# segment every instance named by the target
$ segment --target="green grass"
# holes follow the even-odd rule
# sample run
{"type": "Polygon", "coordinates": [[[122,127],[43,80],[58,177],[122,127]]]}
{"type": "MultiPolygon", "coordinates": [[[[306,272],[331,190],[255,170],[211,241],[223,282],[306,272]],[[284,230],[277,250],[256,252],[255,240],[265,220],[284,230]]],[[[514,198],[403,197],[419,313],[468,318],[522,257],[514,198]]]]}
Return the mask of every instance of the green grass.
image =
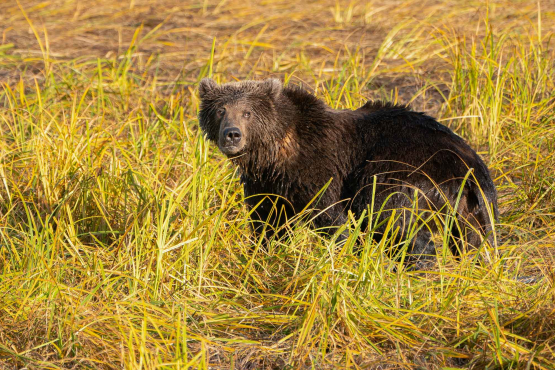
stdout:
{"type": "Polygon", "coordinates": [[[555,307],[553,282],[555,262],[555,57],[552,44],[555,13],[550,4],[501,1],[488,4],[412,1],[399,8],[388,2],[288,2],[202,1],[185,3],[111,0],[88,5],[77,1],[27,2],[0,4],[0,23],[4,25],[0,47],[0,369],[115,369],[264,369],[381,369],[555,369],[555,307]],[[302,225],[290,228],[289,237],[263,249],[251,233],[236,170],[198,130],[196,83],[209,74],[220,82],[272,76],[313,89],[318,96],[335,108],[357,108],[370,98],[408,103],[435,116],[470,142],[488,163],[500,194],[501,221],[496,225],[498,245],[479,252],[491,256],[482,266],[467,258],[458,261],[444,254],[429,273],[408,272],[387,255],[391,239],[375,244],[353,218],[349,224],[353,235],[342,249],[302,225]],[[356,236],[366,240],[360,257],[351,252],[356,236]],[[533,283],[518,282],[517,276],[536,276],[533,283]]]}

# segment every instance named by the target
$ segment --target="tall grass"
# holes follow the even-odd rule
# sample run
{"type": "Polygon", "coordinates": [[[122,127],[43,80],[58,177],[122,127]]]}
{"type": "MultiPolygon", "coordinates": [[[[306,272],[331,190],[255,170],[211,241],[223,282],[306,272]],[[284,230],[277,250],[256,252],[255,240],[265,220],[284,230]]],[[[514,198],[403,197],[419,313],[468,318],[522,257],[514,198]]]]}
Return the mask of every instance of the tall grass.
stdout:
{"type": "MultiPolygon", "coordinates": [[[[399,23],[375,34],[377,44],[358,46],[326,39],[319,30],[286,46],[280,43],[287,31],[272,22],[273,10],[232,1],[228,4],[205,2],[176,9],[222,25],[231,21],[225,6],[247,15],[259,9],[261,17],[184,52],[192,58],[164,68],[176,56],[156,52],[157,45],[174,42],[171,21],[145,29],[143,25],[123,30],[128,42],[116,55],[67,58],[54,56],[55,33],[39,26],[33,14],[49,17],[76,10],[60,3],[59,13],[46,13],[47,3],[33,8],[26,2],[13,11],[40,44],[41,53],[25,55],[7,38],[0,46],[0,71],[7,71],[0,92],[0,368],[13,369],[126,368],[130,369],[395,368],[554,369],[555,311],[553,284],[555,217],[555,104],[551,13],[532,8],[535,19],[528,24],[494,23],[485,7],[477,10],[481,16],[461,32],[440,24],[432,11],[421,19],[405,20],[402,9],[393,10],[386,4],[322,3],[328,33],[335,35],[381,21],[399,23]],[[302,83],[335,108],[356,108],[369,98],[396,100],[430,112],[471,142],[488,162],[500,194],[501,219],[497,227],[498,255],[481,266],[468,257],[457,261],[445,253],[429,272],[408,271],[387,253],[393,238],[375,243],[355,218],[347,224],[352,236],[341,246],[301,225],[291,227],[288,238],[274,241],[267,250],[252,235],[235,168],[203,138],[198,128],[195,83],[210,73],[219,81],[275,75],[291,83],[302,83]],[[362,254],[352,253],[356,238],[364,240],[362,254]],[[518,281],[521,276],[535,276],[532,283],[518,281]],[[319,51],[306,45],[319,43],[319,51]]],[[[315,19],[302,5],[295,5],[277,18],[315,19]]],[[[122,12],[145,4],[113,2],[122,12]]],[[[459,14],[446,3],[444,18],[459,14]]],[[[481,253],[495,255],[489,245],[481,253]]],[[[85,23],[83,33],[95,27],[85,23]]]]}

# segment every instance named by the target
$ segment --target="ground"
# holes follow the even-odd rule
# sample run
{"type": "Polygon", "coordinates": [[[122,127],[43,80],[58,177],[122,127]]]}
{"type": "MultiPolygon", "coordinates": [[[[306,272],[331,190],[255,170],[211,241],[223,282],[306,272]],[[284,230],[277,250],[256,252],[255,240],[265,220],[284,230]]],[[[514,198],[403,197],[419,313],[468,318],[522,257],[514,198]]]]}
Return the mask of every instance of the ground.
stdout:
{"type": "Polygon", "coordinates": [[[139,1],[9,1],[0,2],[0,369],[159,368],[309,369],[364,368],[440,369],[444,368],[551,369],[555,360],[554,243],[555,229],[555,85],[553,37],[555,6],[552,1],[518,1],[460,2],[444,0],[347,2],[341,1],[139,1]],[[235,169],[199,134],[197,85],[207,75],[220,82],[271,77],[305,86],[335,108],[357,108],[370,98],[406,103],[439,119],[477,148],[491,170],[500,195],[501,220],[497,226],[497,248],[480,251],[485,264],[476,266],[469,257],[456,262],[446,253],[428,273],[405,271],[382,252],[391,245],[366,242],[362,256],[351,254],[355,236],[369,240],[351,219],[352,239],[341,250],[302,226],[290,231],[291,238],[275,244],[267,251],[255,248],[235,169]],[[517,277],[532,277],[531,282],[518,281],[517,277]]]}

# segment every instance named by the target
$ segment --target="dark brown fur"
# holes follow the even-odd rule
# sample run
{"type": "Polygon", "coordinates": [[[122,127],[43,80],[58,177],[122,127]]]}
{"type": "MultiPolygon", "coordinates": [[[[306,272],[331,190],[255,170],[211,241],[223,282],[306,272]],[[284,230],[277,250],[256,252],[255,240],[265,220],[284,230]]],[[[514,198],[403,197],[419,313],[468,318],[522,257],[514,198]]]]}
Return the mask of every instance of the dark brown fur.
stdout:
{"type": "MultiPolygon", "coordinates": [[[[400,216],[394,223],[399,229],[397,241],[405,240],[411,227],[409,223],[414,191],[418,190],[418,211],[423,220],[433,211],[447,212],[446,204],[455,205],[464,178],[472,171],[465,184],[459,204],[457,221],[452,230],[454,237],[451,247],[457,253],[456,239],[464,232],[467,243],[478,248],[486,234],[491,242],[492,227],[490,220],[497,217],[497,195],[487,167],[476,153],[459,137],[446,127],[424,114],[410,111],[407,107],[380,102],[369,102],[357,110],[333,110],[309,93],[297,87],[282,87],[278,80],[252,81],[219,85],[205,78],[199,86],[201,105],[199,116],[200,125],[208,139],[218,144],[224,153],[232,150],[223,146],[222,127],[239,127],[243,135],[235,153],[227,155],[241,169],[246,203],[251,208],[256,207],[251,217],[256,221],[267,221],[276,228],[289,218],[301,211],[330,180],[330,184],[318,201],[317,207],[325,212],[316,213],[312,224],[319,229],[338,226],[346,222],[348,209],[358,217],[368,210],[373,198],[375,212],[385,205],[378,222],[386,220],[395,208],[400,216]],[[279,195],[277,204],[264,197],[269,194],[279,195]],[[214,112],[222,107],[226,109],[222,117],[214,112]],[[235,118],[248,116],[246,110],[253,113],[247,118],[235,118]]],[[[434,254],[434,249],[430,233],[437,230],[434,223],[430,222],[419,230],[411,240],[409,253],[417,254],[434,254]]],[[[377,239],[385,229],[385,222],[374,230],[377,239]]],[[[263,229],[256,227],[257,233],[263,229]]]]}

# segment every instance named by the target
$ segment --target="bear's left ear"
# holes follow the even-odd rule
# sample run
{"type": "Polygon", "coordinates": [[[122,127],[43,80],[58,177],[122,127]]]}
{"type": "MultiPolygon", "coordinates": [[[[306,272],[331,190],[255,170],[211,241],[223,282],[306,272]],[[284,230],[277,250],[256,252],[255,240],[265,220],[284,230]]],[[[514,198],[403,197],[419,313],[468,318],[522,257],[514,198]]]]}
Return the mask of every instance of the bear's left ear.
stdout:
{"type": "Polygon", "coordinates": [[[204,78],[200,81],[198,91],[199,89],[199,95],[201,99],[204,99],[207,95],[218,87],[217,83],[213,80],[209,78],[204,78]]]}
{"type": "Polygon", "coordinates": [[[269,79],[264,80],[263,85],[269,95],[274,99],[278,97],[281,92],[283,88],[283,85],[281,81],[277,79],[271,78],[269,79]]]}

